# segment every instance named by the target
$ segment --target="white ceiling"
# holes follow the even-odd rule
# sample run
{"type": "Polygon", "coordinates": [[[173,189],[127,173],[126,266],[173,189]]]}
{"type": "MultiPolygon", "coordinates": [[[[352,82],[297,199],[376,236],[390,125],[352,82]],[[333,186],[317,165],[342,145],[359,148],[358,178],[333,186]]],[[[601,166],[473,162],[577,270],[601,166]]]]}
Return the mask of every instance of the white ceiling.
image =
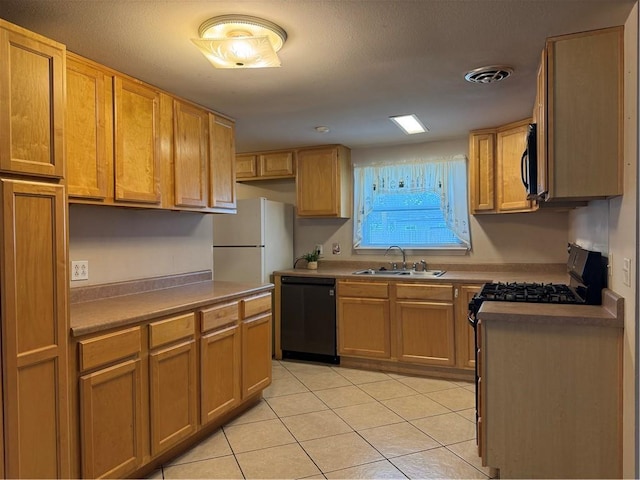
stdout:
{"type": "Polygon", "coordinates": [[[546,37],[623,24],[636,0],[186,0],[0,0],[0,17],[66,44],[68,49],[236,119],[238,152],[332,143],[340,143],[353,148],[425,142],[463,136],[471,129],[495,126],[528,117],[532,110],[539,57],[546,37]],[[196,37],[199,25],[210,17],[232,13],[258,16],[277,23],[287,31],[288,39],[279,54],[283,66],[278,69],[215,70],[189,40],[196,37]],[[516,71],[510,78],[492,85],[469,84],[463,78],[466,71],[492,63],[511,65],[516,71]],[[416,113],[431,132],[407,137],[388,119],[389,115],[416,113]],[[320,134],[313,129],[320,124],[330,127],[330,133],[320,134]]]}

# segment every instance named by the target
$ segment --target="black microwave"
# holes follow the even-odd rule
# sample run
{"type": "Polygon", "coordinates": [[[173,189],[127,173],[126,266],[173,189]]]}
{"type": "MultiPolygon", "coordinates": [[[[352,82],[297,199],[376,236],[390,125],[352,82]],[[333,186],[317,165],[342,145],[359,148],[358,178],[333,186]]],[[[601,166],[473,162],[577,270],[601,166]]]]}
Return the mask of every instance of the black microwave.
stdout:
{"type": "Polygon", "coordinates": [[[527,197],[529,200],[538,198],[537,186],[538,182],[537,147],[537,125],[534,123],[528,125],[525,150],[522,155],[521,162],[521,175],[522,181],[527,192],[527,197]]]}

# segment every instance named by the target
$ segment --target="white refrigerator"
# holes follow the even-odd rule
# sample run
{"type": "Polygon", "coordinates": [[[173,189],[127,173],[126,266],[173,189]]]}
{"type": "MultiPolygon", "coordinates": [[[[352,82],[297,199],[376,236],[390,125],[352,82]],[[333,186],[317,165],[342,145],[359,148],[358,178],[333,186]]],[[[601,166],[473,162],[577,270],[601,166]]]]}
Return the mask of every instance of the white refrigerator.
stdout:
{"type": "Polygon", "coordinates": [[[292,268],[294,260],[293,247],[293,234],[294,212],[292,205],[268,200],[264,197],[237,200],[237,215],[223,214],[215,215],[213,221],[213,280],[266,283],[271,282],[271,275],[273,271],[292,268]]]}

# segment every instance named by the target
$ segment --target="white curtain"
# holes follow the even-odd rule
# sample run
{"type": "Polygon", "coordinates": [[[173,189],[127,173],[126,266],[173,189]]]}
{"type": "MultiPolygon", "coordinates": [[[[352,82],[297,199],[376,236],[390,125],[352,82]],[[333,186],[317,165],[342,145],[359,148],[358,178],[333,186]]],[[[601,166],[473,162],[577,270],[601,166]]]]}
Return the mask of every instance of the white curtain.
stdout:
{"type": "Polygon", "coordinates": [[[400,163],[380,163],[362,166],[358,165],[354,166],[354,247],[358,248],[362,241],[362,224],[365,217],[371,212],[376,195],[399,193],[405,194],[418,193],[436,193],[440,199],[440,207],[447,225],[467,248],[470,248],[469,221],[467,199],[467,158],[463,155],[457,155],[452,157],[404,161],[400,163]]]}

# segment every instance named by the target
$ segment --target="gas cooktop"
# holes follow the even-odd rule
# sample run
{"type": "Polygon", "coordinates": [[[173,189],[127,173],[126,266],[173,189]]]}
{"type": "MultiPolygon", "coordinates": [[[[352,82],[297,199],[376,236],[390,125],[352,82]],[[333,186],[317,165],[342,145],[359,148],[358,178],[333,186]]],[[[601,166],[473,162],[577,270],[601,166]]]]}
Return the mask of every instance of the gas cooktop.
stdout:
{"type": "Polygon", "coordinates": [[[570,286],[565,284],[516,282],[512,283],[488,283],[483,286],[482,290],[473,297],[469,304],[469,321],[475,326],[475,318],[481,306],[484,301],[498,301],[521,302],[567,304],[601,304],[601,291],[606,285],[606,259],[602,257],[601,253],[586,250],[572,243],[569,247],[569,258],[567,264],[567,272],[571,280],[570,286]]]}
{"type": "Polygon", "coordinates": [[[568,285],[562,284],[522,283],[490,283],[485,285],[479,294],[486,300],[507,301],[538,302],[555,303],[581,303],[585,302],[568,285]]]}

